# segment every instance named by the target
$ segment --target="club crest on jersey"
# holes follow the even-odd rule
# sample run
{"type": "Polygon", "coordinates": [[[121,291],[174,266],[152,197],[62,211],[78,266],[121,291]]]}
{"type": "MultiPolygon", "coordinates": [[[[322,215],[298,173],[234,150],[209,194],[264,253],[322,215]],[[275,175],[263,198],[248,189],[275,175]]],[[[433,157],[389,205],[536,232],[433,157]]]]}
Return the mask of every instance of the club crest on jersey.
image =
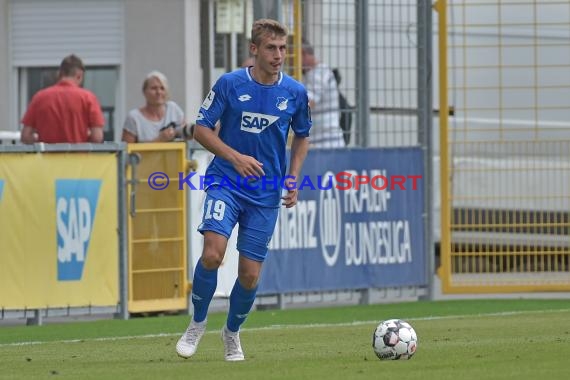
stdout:
{"type": "Polygon", "coordinates": [[[287,99],[283,97],[278,97],[276,107],[281,111],[283,111],[287,109],[288,103],[288,99],[287,99]]]}
{"type": "Polygon", "coordinates": [[[246,112],[242,112],[241,125],[241,130],[252,133],[260,133],[279,119],[277,116],[269,115],[258,113],[246,112]]]}
{"type": "Polygon", "coordinates": [[[76,281],[81,280],[90,242],[93,224],[95,217],[101,184],[101,180],[75,179],[58,179],[56,183],[56,214],[57,236],[57,275],[58,281],[76,281]]]}

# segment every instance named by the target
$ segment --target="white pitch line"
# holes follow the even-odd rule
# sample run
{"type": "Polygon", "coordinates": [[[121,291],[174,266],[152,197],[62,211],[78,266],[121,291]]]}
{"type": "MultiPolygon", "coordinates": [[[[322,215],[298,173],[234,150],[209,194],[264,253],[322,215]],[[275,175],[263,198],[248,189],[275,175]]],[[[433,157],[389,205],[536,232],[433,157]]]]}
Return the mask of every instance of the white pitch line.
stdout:
{"type": "MultiPolygon", "coordinates": [[[[0,344],[0,348],[6,347],[51,344],[90,342],[96,342],[113,341],[135,339],[142,339],[166,337],[179,336],[182,332],[178,333],[164,333],[126,336],[79,339],[60,340],[52,341],[40,341],[18,342],[0,344]]],[[[534,314],[541,314],[559,312],[569,312],[570,309],[549,309],[547,310],[514,311],[504,312],[471,314],[440,316],[435,316],[412,318],[399,318],[409,321],[420,321],[439,320],[463,318],[489,317],[515,315],[534,314]]],[[[336,323],[323,323],[294,325],[273,325],[264,327],[250,328],[243,328],[243,332],[285,329],[325,328],[334,327],[359,326],[369,324],[378,324],[378,320],[372,321],[359,321],[336,323]]],[[[220,333],[216,329],[206,332],[207,334],[220,333]]]]}

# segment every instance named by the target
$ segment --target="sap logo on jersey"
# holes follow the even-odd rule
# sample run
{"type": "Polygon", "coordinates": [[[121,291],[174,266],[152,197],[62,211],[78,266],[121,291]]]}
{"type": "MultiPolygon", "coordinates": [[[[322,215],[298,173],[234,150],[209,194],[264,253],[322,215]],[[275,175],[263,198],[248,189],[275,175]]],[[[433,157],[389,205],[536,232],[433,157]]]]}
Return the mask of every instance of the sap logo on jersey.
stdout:
{"type": "Polygon", "coordinates": [[[56,180],[56,214],[58,255],[57,259],[58,281],[74,281],[81,280],[84,266],[87,256],[91,234],[97,206],[101,184],[101,180],[82,179],[56,180]]]}
{"type": "Polygon", "coordinates": [[[264,130],[280,118],[276,116],[257,113],[246,112],[242,112],[242,120],[240,129],[247,132],[256,133],[260,133],[264,130]]]}

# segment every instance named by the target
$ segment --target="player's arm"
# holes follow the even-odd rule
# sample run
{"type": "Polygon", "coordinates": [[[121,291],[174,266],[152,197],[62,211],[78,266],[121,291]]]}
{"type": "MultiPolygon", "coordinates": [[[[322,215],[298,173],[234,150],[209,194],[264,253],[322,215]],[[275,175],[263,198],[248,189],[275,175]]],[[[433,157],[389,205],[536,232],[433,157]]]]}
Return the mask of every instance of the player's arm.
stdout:
{"type": "Polygon", "coordinates": [[[265,174],[262,168],[263,164],[253,157],[246,155],[240,153],[223,142],[218,136],[217,131],[201,125],[197,124],[194,129],[194,139],[210,152],[230,162],[242,177],[253,176],[262,176],[265,174]]]}
{"type": "Polygon", "coordinates": [[[309,142],[307,137],[294,136],[291,148],[291,155],[289,169],[289,175],[296,177],[300,176],[301,169],[307,154],[309,147],[309,142]]]}
{"type": "MultiPolygon", "coordinates": [[[[296,178],[296,182],[299,183],[298,178],[300,175],[301,169],[307,154],[309,147],[309,141],[307,137],[298,136],[296,135],[293,139],[291,147],[291,155],[289,168],[290,168],[288,176],[296,178]]],[[[296,205],[298,196],[298,190],[296,186],[289,188],[287,194],[282,197],[283,201],[283,205],[287,208],[290,208],[296,205]]]]}

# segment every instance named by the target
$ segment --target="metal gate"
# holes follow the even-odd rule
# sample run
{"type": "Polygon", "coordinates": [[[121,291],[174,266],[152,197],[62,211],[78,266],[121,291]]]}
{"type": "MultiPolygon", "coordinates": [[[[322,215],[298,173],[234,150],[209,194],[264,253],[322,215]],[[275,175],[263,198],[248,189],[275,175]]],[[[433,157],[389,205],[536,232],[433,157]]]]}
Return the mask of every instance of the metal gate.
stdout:
{"type": "Polygon", "coordinates": [[[435,7],[439,20],[439,98],[441,115],[452,115],[440,118],[441,222],[441,274],[444,291],[454,293],[477,293],[570,290],[570,123],[570,1],[438,1],[435,7]]]}
{"type": "Polygon", "coordinates": [[[186,172],[186,143],[140,143],[128,145],[129,164],[127,168],[128,242],[128,311],[131,313],[187,309],[189,285],[187,279],[187,212],[185,192],[180,190],[178,184],[179,173],[186,172]]]}

